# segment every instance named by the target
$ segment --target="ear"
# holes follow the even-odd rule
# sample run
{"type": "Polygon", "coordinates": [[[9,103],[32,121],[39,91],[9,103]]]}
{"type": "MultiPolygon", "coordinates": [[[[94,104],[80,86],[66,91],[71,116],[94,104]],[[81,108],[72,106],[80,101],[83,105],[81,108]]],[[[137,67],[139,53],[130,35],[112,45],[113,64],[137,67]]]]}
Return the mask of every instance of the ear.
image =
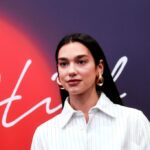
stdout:
{"type": "Polygon", "coordinates": [[[97,65],[97,69],[98,73],[99,74],[103,75],[104,69],[104,63],[102,59],[98,62],[100,63],[97,65]]]}

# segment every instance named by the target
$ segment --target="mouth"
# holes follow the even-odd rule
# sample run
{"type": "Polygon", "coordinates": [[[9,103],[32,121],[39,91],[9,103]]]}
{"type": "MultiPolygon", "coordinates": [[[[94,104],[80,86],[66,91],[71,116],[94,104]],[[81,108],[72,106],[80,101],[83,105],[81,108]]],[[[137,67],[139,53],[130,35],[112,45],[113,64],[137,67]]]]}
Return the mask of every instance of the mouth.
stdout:
{"type": "Polygon", "coordinates": [[[67,82],[69,86],[75,86],[77,85],[82,81],[77,79],[73,79],[68,81],[67,82]]]}

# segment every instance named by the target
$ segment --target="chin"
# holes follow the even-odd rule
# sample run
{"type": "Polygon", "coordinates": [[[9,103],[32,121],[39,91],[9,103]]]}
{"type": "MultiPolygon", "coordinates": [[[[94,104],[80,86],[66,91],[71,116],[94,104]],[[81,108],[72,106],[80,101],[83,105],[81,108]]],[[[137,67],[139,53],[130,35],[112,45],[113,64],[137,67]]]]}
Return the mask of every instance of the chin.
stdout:
{"type": "Polygon", "coordinates": [[[70,90],[68,91],[70,95],[79,95],[85,92],[82,91],[80,90],[70,90]]]}

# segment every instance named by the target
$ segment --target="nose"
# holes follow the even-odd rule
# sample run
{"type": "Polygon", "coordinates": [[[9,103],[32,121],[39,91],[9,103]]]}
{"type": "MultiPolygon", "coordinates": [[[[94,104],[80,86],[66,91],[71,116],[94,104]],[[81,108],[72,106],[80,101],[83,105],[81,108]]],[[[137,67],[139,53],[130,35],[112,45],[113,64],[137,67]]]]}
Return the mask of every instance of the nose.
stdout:
{"type": "Polygon", "coordinates": [[[75,76],[77,73],[77,71],[75,65],[73,63],[69,65],[68,71],[68,75],[71,77],[75,76]]]}

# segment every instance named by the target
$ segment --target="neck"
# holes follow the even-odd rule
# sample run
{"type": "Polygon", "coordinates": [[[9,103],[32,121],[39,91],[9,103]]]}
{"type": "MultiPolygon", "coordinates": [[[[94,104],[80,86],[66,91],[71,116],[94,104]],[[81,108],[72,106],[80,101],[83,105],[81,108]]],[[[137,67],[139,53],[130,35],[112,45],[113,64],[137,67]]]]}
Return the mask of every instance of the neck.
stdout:
{"type": "Polygon", "coordinates": [[[84,93],[77,95],[69,95],[70,99],[70,104],[74,109],[82,111],[84,113],[86,120],[87,122],[88,120],[88,113],[90,109],[91,108],[96,105],[97,101],[98,101],[98,97],[99,97],[97,93],[95,87],[94,89],[87,91],[84,93]]]}

